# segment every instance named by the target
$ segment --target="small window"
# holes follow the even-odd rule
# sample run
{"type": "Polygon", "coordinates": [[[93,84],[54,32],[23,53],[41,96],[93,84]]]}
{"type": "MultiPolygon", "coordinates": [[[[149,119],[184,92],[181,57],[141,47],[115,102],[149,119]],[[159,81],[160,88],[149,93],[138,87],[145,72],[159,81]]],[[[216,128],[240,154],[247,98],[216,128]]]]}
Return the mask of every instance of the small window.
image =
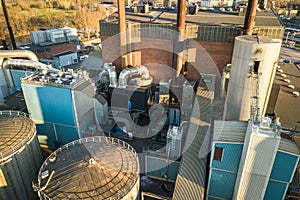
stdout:
{"type": "Polygon", "coordinates": [[[221,147],[215,147],[214,156],[213,160],[220,161],[222,160],[223,150],[223,148],[221,147]]]}
{"type": "Polygon", "coordinates": [[[260,61],[254,61],[253,72],[256,74],[258,74],[259,67],[260,63],[260,61]]]}

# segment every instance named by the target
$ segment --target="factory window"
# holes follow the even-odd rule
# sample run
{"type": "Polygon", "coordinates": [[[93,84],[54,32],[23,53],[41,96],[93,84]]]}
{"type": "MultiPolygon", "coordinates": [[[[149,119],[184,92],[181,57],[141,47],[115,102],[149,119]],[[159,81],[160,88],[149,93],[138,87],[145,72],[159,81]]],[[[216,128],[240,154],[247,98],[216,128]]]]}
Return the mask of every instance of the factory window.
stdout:
{"type": "Polygon", "coordinates": [[[259,67],[260,63],[260,61],[254,61],[253,72],[256,74],[258,74],[259,67]]]}
{"type": "Polygon", "coordinates": [[[223,152],[223,148],[221,147],[215,147],[214,156],[214,158],[213,159],[217,161],[221,161],[222,159],[223,152]]]}

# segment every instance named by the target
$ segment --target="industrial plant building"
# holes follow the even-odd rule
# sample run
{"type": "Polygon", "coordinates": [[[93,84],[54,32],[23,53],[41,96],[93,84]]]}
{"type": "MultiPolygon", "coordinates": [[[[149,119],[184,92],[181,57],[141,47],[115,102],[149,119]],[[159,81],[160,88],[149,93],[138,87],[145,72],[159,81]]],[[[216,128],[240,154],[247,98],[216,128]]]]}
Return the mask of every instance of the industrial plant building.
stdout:
{"type": "MultiPolygon", "coordinates": [[[[22,124],[35,124],[39,142],[55,150],[40,166],[40,170],[32,176],[32,189],[40,199],[172,199],[176,200],[221,199],[284,199],[294,177],[298,190],[300,185],[295,175],[300,153],[296,144],[293,140],[295,132],[289,132],[284,129],[278,118],[264,117],[269,111],[278,115],[276,95],[281,91],[272,90],[272,86],[278,82],[291,83],[295,81],[290,74],[282,75],[289,70],[277,64],[284,29],[273,14],[266,11],[258,13],[252,35],[250,26],[243,27],[243,16],[206,12],[193,16],[185,16],[185,0],[178,2],[178,15],[166,12],[152,15],[145,14],[125,13],[125,1],[118,1],[119,14],[100,21],[104,65],[96,72],[97,81],[93,81],[87,71],[79,70],[59,70],[39,62],[36,56],[28,51],[14,51],[0,52],[2,67],[0,75],[6,79],[0,82],[2,99],[22,88],[28,112],[31,119],[25,118],[28,122],[22,124]]],[[[47,32],[49,41],[61,43],[65,33],[53,31],[47,32]]],[[[7,127],[15,129],[17,119],[24,118],[23,114],[8,111],[3,113],[15,117],[7,127]]],[[[4,173],[0,178],[1,182],[0,193],[10,187],[4,173]]],[[[290,95],[297,100],[297,87],[288,86],[290,95]]],[[[18,150],[20,156],[28,148],[18,150]]]]}
{"type": "MultiPolygon", "coordinates": [[[[235,37],[241,34],[244,21],[244,17],[233,13],[201,12],[196,15],[187,15],[185,22],[185,49],[187,49],[184,59],[187,61],[186,67],[188,79],[198,80],[199,76],[199,71],[208,70],[207,66],[210,59],[214,62],[217,67],[221,72],[226,65],[231,62],[234,40],[235,37]],[[202,46],[201,53],[195,52],[196,45],[202,46]],[[205,51],[205,57],[201,56],[205,51]]],[[[176,14],[165,12],[155,14],[154,19],[150,20],[149,14],[135,13],[126,12],[126,25],[124,30],[127,33],[121,34],[127,39],[122,50],[125,55],[130,50],[133,59],[129,58],[127,64],[136,65],[144,65],[148,67],[151,74],[159,74],[163,77],[162,71],[159,71],[157,66],[172,66],[173,40],[176,34],[176,14]]],[[[119,72],[121,63],[126,61],[119,59],[120,48],[115,48],[119,43],[117,35],[119,31],[117,16],[114,16],[100,21],[101,39],[103,42],[103,62],[113,62],[119,72]]],[[[276,17],[272,12],[263,11],[257,13],[253,34],[263,35],[268,37],[282,39],[284,28],[276,17]]],[[[165,77],[170,75],[166,73],[165,77]]]]}
{"type": "Polygon", "coordinates": [[[30,33],[30,39],[32,44],[30,48],[34,52],[35,52],[38,57],[44,59],[54,59],[59,60],[61,66],[66,66],[78,63],[78,57],[77,53],[83,51],[83,46],[82,42],[78,39],[77,28],[60,28],[58,29],[43,30],[30,33]]]}
{"type": "Polygon", "coordinates": [[[82,137],[84,131],[88,130],[90,125],[95,125],[94,104],[93,99],[95,95],[94,86],[87,76],[83,74],[70,72],[63,72],[53,69],[44,69],[22,79],[22,88],[28,111],[36,125],[39,136],[40,142],[51,147],[57,147],[82,137]]]}

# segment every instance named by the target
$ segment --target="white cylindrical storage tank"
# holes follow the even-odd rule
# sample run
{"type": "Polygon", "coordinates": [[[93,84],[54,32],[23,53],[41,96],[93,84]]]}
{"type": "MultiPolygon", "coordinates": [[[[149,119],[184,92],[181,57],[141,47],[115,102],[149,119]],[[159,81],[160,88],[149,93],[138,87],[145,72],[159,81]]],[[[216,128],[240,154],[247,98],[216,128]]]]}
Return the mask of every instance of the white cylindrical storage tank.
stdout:
{"type": "Polygon", "coordinates": [[[240,120],[245,121],[249,119],[252,102],[257,100],[258,106],[260,109],[260,116],[265,114],[273,81],[275,75],[277,64],[277,60],[279,55],[281,44],[281,40],[262,36],[250,36],[239,36],[235,38],[235,43],[233,52],[231,70],[223,118],[226,120],[240,120]]]}
{"type": "Polygon", "coordinates": [[[35,126],[32,120],[25,115],[27,114],[17,111],[0,111],[0,199],[7,200],[13,199],[14,200],[33,200],[39,198],[32,188],[32,182],[35,179],[42,161],[42,157],[38,141],[37,139],[35,126]]]}
{"type": "Polygon", "coordinates": [[[79,139],[67,144],[53,152],[45,161],[41,167],[38,176],[38,186],[40,199],[91,199],[120,199],[133,200],[137,198],[139,189],[139,163],[138,156],[134,149],[127,143],[119,139],[100,136],[79,139]]]}

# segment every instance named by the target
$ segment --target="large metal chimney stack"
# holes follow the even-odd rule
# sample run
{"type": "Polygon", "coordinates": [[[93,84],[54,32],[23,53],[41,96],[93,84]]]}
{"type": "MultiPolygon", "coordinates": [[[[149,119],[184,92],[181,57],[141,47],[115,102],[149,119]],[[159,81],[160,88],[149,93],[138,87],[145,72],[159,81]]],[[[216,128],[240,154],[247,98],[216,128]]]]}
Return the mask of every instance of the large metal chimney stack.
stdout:
{"type": "Polygon", "coordinates": [[[182,93],[182,85],[183,83],[180,77],[180,75],[183,65],[184,46],[185,38],[185,16],[186,4],[186,0],[178,0],[177,24],[177,30],[178,32],[173,44],[173,59],[172,66],[174,71],[173,74],[172,81],[170,85],[170,105],[174,105],[178,106],[181,99],[182,93]]]}
{"type": "Polygon", "coordinates": [[[118,0],[118,14],[120,37],[120,47],[121,63],[121,67],[124,68],[126,67],[127,63],[127,56],[122,54],[125,52],[126,52],[127,45],[126,38],[126,31],[125,14],[125,0],[118,0]]]}
{"type": "Polygon", "coordinates": [[[258,0],[249,0],[248,3],[246,15],[244,21],[244,28],[243,35],[252,35],[253,30],[255,23],[256,10],[257,8],[258,0]]]}
{"type": "Polygon", "coordinates": [[[185,23],[186,5],[186,0],[178,0],[178,5],[177,22],[177,26],[178,36],[176,46],[173,48],[176,48],[176,51],[173,53],[177,53],[176,60],[176,77],[179,77],[179,75],[182,69],[183,61],[184,42],[185,38],[185,23]]]}

